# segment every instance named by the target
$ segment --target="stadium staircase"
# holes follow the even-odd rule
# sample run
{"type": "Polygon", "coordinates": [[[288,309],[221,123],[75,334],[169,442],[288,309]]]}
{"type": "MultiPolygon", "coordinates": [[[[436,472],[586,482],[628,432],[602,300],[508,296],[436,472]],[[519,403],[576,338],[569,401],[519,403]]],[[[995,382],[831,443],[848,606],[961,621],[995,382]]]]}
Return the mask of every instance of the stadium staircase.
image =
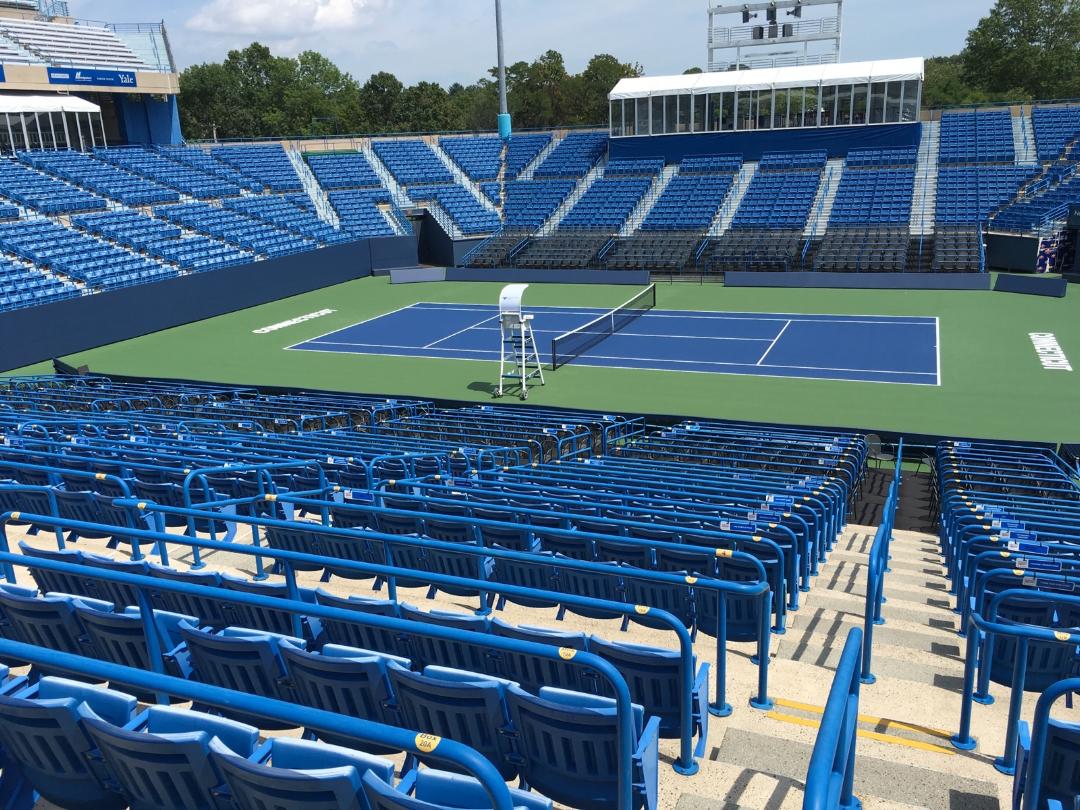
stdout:
{"type": "Polygon", "coordinates": [[[1021,109],[1019,115],[1013,115],[1012,122],[1013,137],[1016,165],[1022,165],[1033,164],[1038,162],[1037,150],[1030,116],[1021,109]]]}
{"type": "Polygon", "coordinates": [[[916,173],[910,222],[910,230],[913,235],[922,236],[934,233],[938,172],[938,155],[940,124],[937,120],[923,123],[922,134],[916,165],[916,173]]]}
{"type": "Polygon", "coordinates": [[[804,231],[804,235],[810,238],[821,238],[827,229],[836,195],[844,170],[844,158],[834,158],[827,161],[820,185],[812,207],[809,221],[804,231]]]}
{"type": "Polygon", "coordinates": [[[502,219],[503,216],[506,198],[506,190],[507,158],[509,151],[509,146],[507,142],[504,142],[500,150],[499,163],[499,172],[495,182],[497,182],[499,191],[499,199],[496,205],[496,210],[502,219]]]}
{"type": "Polygon", "coordinates": [[[727,231],[752,180],[757,170],[757,162],[749,161],[744,163],[716,217],[708,230],[708,236],[713,237],[722,235],[727,231]]]}
{"type": "Polygon", "coordinates": [[[426,139],[428,145],[439,159],[451,173],[456,183],[463,187],[485,208],[492,212],[499,213],[499,209],[480,188],[442,148],[437,138],[426,139]]]}
{"type": "Polygon", "coordinates": [[[559,225],[595,182],[603,176],[604,167],[606,163],[606,158],[602,158],[587,174],[578,181],[574,189],[538,230],[536,236],[549,236],[557,229],[559,225]]]}
{"type": "Polygon", "coordinates": [[[567,134],[564,130],[563,132],[554,133],[552,139],[520,173],[516,179],[525,180],[532,180],[535,172],[562,141],[567,134]]]}
{"type": "Polygon", "coordinates": [[[666,165],[659,175],[655,177],[651,186],[630,215],[619,233],[620,237],[630,236],[637,231],[677,173],[678,169],[677,165],[666,165]]]}
{"type": "Polygon", "coordinates": [[[340,220],[330,201],[328,196],[319,184],[309,166],[299,151],[291,148],[286,148],[285,152],[293,166],[312,204],[316,214],[323,222],[336,228],[340,226],[340,220]]]}

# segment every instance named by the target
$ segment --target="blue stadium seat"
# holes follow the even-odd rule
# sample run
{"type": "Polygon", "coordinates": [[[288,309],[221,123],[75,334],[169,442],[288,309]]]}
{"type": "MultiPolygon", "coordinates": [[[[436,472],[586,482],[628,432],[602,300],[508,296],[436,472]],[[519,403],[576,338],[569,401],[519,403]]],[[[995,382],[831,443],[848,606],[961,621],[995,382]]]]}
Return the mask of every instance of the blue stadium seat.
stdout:
{"type": "MultiPolygon", "coordinates": [[[[490,800],[483,788],[476,780],[464,776],[431,769],[422,769],[417,774],[412,795],[395,789],[386,781],[378,778],[372,770],[363,776],[363,786],[371,810],[490,810],[490,800]]],[[[511,796],[515,810],[551,810],[553,804],[549,799],[518,789],[511,789],[511,796]]]]}

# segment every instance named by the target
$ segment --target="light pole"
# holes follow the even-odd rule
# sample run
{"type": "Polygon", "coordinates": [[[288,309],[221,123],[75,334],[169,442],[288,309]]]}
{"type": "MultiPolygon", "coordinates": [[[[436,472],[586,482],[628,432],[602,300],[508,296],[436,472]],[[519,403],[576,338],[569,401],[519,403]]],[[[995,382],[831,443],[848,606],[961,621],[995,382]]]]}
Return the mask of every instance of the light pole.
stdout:
{"type": "Polygon", "coordinates": [[[498,68],[499,102],[498,129],[500,137],[504,140],[509,140],[511,133],[511,117],[508,111],[507,103],[505,67],[501,0],[495,0],[498,68]]]}

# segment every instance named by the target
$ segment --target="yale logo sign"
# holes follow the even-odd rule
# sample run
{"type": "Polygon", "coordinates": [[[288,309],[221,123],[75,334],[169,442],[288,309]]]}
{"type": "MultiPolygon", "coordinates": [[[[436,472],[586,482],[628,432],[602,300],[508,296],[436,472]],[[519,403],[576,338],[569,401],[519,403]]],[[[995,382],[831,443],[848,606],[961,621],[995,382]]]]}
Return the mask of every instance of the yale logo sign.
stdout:
{"type": "Polygon", "coordinates": [[[1072,367],[1068,359],[1054,334],[1050,333],[1028,333],[1040,362],[1045,369],[1050,370],[1073,371],[1072,367]]]}

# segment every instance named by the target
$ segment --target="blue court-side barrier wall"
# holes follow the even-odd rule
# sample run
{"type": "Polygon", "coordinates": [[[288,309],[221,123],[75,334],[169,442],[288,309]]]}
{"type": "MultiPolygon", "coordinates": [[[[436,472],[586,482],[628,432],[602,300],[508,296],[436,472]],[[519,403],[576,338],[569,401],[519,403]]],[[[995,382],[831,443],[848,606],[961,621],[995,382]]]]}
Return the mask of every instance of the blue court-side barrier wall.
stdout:
{"type": "Polygon", "coordinates": [[[1067,279],[1062,278],[1051,278],[1000,274],[993,289],[998,292],[1007,292],[1061,298],[1066,296],[1068,285],[1067,279]]]}
{"type": "Polygon", "coordinates": [[[921,123],[901,124],[718,133],[665,135],[661,136],[615,138],[610,141],[610,159],[653,158],[662,157],[668,162],[679,162],[684,156],[709,154],[741,154],[746,161],[758,161],[764,152],[787,151],[823,150],[831,157],[845,156],[851,149],[917,146],[921,136],[921,123]]]}
{"type": "Polygon", "coordinates": [[[983,273],[842,273],[818,272],[762,272],[730,271],[725,274],[725,285],[733,287],[784,287],[807,288],[880,289],[984,290],[990,290],[990,275],[983,273]]]}
{"type": "Polygon", "coordinates": [[[9,370],[273,301],[370,275],[373,270],[416,264],[415,243],[412,236],[365,240],[239,266],[165,280],[0,314],[0,370],[9,370]]]}
{"type": "Polygon", "coordinates": [[[1033,235],[1023,235],[996,233],[989,233],[986,237],[986,263],[988,267],[998,270],[1031,273],[1036,271],[1040,246],[1040,237],[1033,235]]]}
{"type": "Polygon", "coordinates": [[[476,281],[538,283],[584,284],[648,285],[650,276],[647,270],[628,271],[610,270],[558,270],[497,268],[493,269],[473,269],[448,267],[445,276],[446,281],[476,281]]]}

